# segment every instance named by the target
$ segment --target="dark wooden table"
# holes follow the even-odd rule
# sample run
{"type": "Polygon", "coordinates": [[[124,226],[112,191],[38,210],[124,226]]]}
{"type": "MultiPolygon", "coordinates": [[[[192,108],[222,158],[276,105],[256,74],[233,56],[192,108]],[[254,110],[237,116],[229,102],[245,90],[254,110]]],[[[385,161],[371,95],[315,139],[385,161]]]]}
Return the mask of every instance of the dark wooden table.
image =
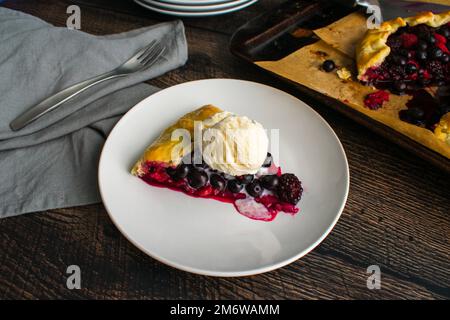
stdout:
{"type": "MultiPolygon", "coordinates": [[[[190,274],[167,267],[142,253],[127,241],[115,228],[101,204],[29,214],[0,220],[0,299],[22,298],[171,299],[350,299],[450,299],[450,177],[421,160],[330,109],[295,92],[293,88],[234,58],[227,49],[231,33],[249,19],[274,7],[280,1],[262,0],[255,5],[240,12],[215,18],[184,19],[189,46],[189,61],[186,66],[149,82],[163,88],[187,81],[205,78],[238,78],[266,83],[296,95],[311,105],[329,122],[340,138],[346,150],[351,170],[351,184],[350,193],[344,213],[334,229],[324,242],[307,256],[286,267],[262,275],[240,278],[215,278],[190,274]],[[66,286],[66,267],[72,264],[80,265],[82,272],[82,290],[69,290],[66,286]],[[381,269],[381,290],[369,290],[366,285],[368,265],[379,265],[381,269]]],[[[80,5],[82,13],[82,31],[97,34],[116,33],[154,24],[172,18],[147,11],[127,0],[68,1],[64,0],[6,0],[2,5],[32,14],[58,26],[66,26],[66,7],[71,4],[80,5]]]]}

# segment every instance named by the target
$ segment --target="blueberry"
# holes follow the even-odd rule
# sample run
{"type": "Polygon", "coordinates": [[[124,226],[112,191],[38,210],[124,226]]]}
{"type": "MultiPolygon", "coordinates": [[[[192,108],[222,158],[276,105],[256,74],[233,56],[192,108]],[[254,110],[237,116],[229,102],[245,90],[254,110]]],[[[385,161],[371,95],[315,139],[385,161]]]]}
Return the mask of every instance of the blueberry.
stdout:
{"type": "Polygon", "coordinates": [[[425,41],[421,40],[420,40],[417,45],[418,49],[422,50],[426,50],[428,48],[428,44],[425,41]]]}
{"type": "Polygon", "coordinates": [[[442,115],[443,115],[450,112],[450,103],[447,103],[445,102],[439,106],[439,110],[442,115]]]}
{"type": "Polygon", "coordinates": [[[171,176],[173,180],[177,181],[182,179],[185,178],[188,174],[190,170],[190,169],[189,165],[184,164],[180,164],[176,169],[173,175],[171,176]]]}
{"type": "Polygon", "coordinates": [[[403,93],[407,88],[407,84],[406,86],[405,82],[400,81],[396,81],[395,83],[394,81],[394,86],[395,90],[399,93],[403,93]]]}
{"type": "Polygon", "coordinates": [[[428,43],[433,44],[437,43],[436,42],[436,40],[433,34],[429,34],[425,39],[428,43]]]}
{"type": "Polygon", "coordinates": [[[395,56],[394,58],[394,62],[398,64],[403,66],[407,64],[407,59],[405,57],[399,56],[395,56]]]}
{"type": "Polygon", "coordinates": [[[273,161],[271,153],[267,153],[266,159],[265,160],[262,166],[265,167],[270,167],[272,163],[272,159],[273,161]]]}
{"type": "Polygon", "coordinates": [[[410,118],[408,113],[407,111],[409,110],[400,110],[399,112],[399,116],[400,120],[407,122],[410,122],[410,118]]]}
{"type": "Polygon", "coordinates": [[[449,38],[450,36],[450,29],[448,28],[442,28],[439,32],[441,35],[447,38],[449,38]]]}
{"type": "Polygon", "coordinates": [[[175,176],[177,169],[174,167],[167,167],[166,170],[166,172],[171,178],[175,176]]]}
{"type": "Polygon", "coordinates": [[[243,189],[243,185],[242,185],[236,180],[229,180],[227,186],[228,190],[233,193],[238,193],[243,189]]]}
{"type": "Polygon", "coordinates": [[[445,63],[449,63],[450,61],[450,55],[446,53],[442,55],[441,60],[442,61],[445,63]]]}
{"type": "Polygon", "coordinates": [[[279,180],[277,175],[265,175],[260,178],[260,182],[262,186],[266,189],[270,190],[274,190],[277,188],[279,180]]]}
{"type": "Polygon", "coordinates": [[[212,187],[218,190],[222,191],[225,189],[226,185],[226,180],[221,176],[217,174],[212,174],[210,177],[210,183],[212,187]]]}
{"type": "Polygon", "coordinates": [[[432,50],[431,48],[430,55],[431,57],[437,59],[441,58],[443,55],[443,51],[441,49],[437,48],[433,48],[432,50]]]}
{"type": "Polygon", "coordinates": [[[423,118],[418,118],[417,116],[421,115],[420,114],[419,108],[410,108],[412,109],[402,110],[399,112],[399,116],[401,120],[418,126],[423,125],[425,121],[424,120],[423,118]],[[412,117],[415,116],[416,118],[412,117]],[[417,110],[412,110],[415,109],[417,110]]]}
{"type": "Polygon", "coordinates": [[[253,197],[258,197],[262,195],[263,191],[263,189],[259,182],[259,181],[256,180],[251,183],[247,185],[246,186],[246,191],[253,197]]]}
{"type": "Polygon", "coordinates": [[[428,53],[425,51],[421,51],[423,50],[419,51],[416,54],[417,59],[423,61],[427,60],[428,56],[428,53]]]}
{"type": "Polygon", "coordinates": [[[415,107],[411,107],[413,108],[408,109],[408,111],[407,111],[410,118],[414,120],[420,120],[424,118],[425,113],[421,108],[415,107]]]}
{"type": "Polygon", "coordinates": [[[323,64],[322,67],[324,71],[329,72],[333,71],[334,70],[336,66],[334,62],[335,61],[330,60],[326,60],[323,64]]]}
{"type": "Polygon", "coordinates": [[[406,72],[409,74],[411,74],[417,72],[417,68],[416,65],[412,64],[407,64],[406,68],[406,72]]]}
{"type": "Polygon", "coordinates": [[[189,173],[187,179],[188,177],[188,182],[191,187],[197,189],[206,185],[208,181],[208,176],[205,172],[200,170],[192,169],[189,173]]]}
{"type": "Polygon", "coordinates": [[[413,119],[412,118],[411,123],[417,126],[421,126],[425,125],[425,120],[423,119],[413,119]]]}
{"type": "Polygon", "coordinates": [[[251,183],[254,179],[254,175],[250,174],[246,174],[248,175],[244,175],[237,177],[237,179],[240,183],[245,185],[246,184],[251,183]]]}
{"type": "Polygon", "coordinates": [[[424,78],[420,78],[422,79],[419,79],[418,83],[423,87],[428,87],[426,86],[430,85],[430,80],[424,78]]]}
{"type": "MultiPolygon", "coordinates": [[[[401,49],[399,52],[401,56],[405,57],[409,59],[411,59],[413,57],[413,53],[410,50],[406,49],[401,49]]],[[[406,65],[406,62],[405,63],[406,65]]]]}

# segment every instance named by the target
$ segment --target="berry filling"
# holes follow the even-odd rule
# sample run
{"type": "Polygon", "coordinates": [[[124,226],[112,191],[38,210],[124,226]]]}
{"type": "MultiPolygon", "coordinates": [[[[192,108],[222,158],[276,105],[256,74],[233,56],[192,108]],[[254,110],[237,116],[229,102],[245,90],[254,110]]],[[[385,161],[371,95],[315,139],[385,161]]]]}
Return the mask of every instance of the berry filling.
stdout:
{"type": "Polygon", "coordinates": [[[444,86],[450,84],[450,26],[447,24],[438,28],[434,28],[424,24],[411,27],[410,26],[401,28],[395,33],[388,38],[387,43],[391,50],[390,54],[380,66],[370,68],[365,75],[368,79],[367,83],[381,89],[387,89],[398,94],[431,86],[444,86]]]}
{"type": "Polygon", "coordinates": [[[365,100],[364,101],[364,105],[368,108],[372,110],[376,110],[382,107],[383,103],[389,101],[389,93],[385,91],[377,91],[366,96],[365,100]]]}
{"type": "Polygon", "coordinates": [[[425,128],[434,131],[441,118],[446,114],[450,112],[450,97],[443,92],[438,92],[437,99],[425,90],[421,90],[412,93],[413,97],[406,105],[407,109],[401,110],[399,114],[400,119],[411,124],[425,128]]]}
{"type": "Polygon", "coordinates": [[[147,162],[143,168],[144,174],[140,177],[148,184],[159,187],[163,187],[182,192],[193,197],[208,198],[228,203],[233,203],[238,212],[247,217],[255,220],[272,221],[280,211],[294,215],[300,210],[295,205],[300,201],[303,191],[300,180],[293,174],[282,174],[281,169],[273,163],[272,157],[269,152],[266,161],[256,175],[245,175],[237,177],[218,172],[210,168],[206,164],[196,165],[182,163],[174,168],[165,163],[155,162],[147,162]]]}

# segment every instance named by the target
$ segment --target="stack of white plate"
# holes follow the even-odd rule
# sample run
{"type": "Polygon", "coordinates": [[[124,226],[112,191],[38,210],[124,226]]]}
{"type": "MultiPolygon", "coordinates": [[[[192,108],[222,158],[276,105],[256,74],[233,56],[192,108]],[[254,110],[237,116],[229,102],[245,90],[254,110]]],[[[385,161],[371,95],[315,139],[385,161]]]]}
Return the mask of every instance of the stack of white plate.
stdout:
{"type": "Polygon", "coordinates": [[[137,4],[154,11],[165,14],[183,17],[202,17],[218,15],[232,12],[240,10],[253,4],[259,0],[134,0],[137,4]]]}

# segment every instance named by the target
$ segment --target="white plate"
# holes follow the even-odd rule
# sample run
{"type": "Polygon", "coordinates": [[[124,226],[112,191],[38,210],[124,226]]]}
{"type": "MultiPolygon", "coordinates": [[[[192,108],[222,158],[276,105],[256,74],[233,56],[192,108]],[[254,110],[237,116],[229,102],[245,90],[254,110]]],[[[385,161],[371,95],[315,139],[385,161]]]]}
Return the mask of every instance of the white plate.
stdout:
{"type": "Polygon", "coordinates": [[[335,225],[345,205],[349,186],[349,172],[345,153],[336,135],[327,123],[313,110],[300,100],[277,89],[253,82],[225,79],[212,79],[190,82],[174,86],[156,93],[139,103],[122,118],[109,135],[102,152],[99,167],[99,185],[104,204],[112,220],[123,234],[137,247],[152,257],[171,266],[194,273],[216,276],[243,276],[265,272],[281,267],[298,259],[310,251],[322,241],[335,225]],[[250,117],[262,123],[266,129],[280,129],[280,164],[284,172],[294,172],[302,181],[305,191],[299,206],[301,211],[296,216],[280,213],[273,222],[256,221],[240,215],[232,205],[208,199],[197,199],[168,189],[152,187],[129,173],[131,167],[147,146],[159,135],[160,131],[186,113],[205,104],[214,104],[226,110],[250,117]]]}
{"type": "Polygon", "coordinates": [[[248,0],[238,0],[215,4],[196,5],[176,4],[170,4],[166,3],[156,0],[141,0],[141,2],[160,9],[172,11],[193,12],[201,12],[208,11],[206,12],[234,7],[250,1],[248,0]]]}
{"type": "Polygon", "coordinates": [[[174,16],[183,17],[205,17],[219,15],[234,12],[245,8],[257,2],[259,0],[250,0],[242,4],[228,8],[222,9],[213,9],[205,11],[199,12],[193,12],[177,10],[167,9],[162,9],[144,2],[141,0],[133,0],[138,4],[146,8],[156,12],[174,16]]]}
{"type": "Polygon", "coordinates": [[[232,2],[234,0],[156,0],[159,2],[174,4],[189,5],[202,5],[215,4],[228,2],[232,2]]]}

